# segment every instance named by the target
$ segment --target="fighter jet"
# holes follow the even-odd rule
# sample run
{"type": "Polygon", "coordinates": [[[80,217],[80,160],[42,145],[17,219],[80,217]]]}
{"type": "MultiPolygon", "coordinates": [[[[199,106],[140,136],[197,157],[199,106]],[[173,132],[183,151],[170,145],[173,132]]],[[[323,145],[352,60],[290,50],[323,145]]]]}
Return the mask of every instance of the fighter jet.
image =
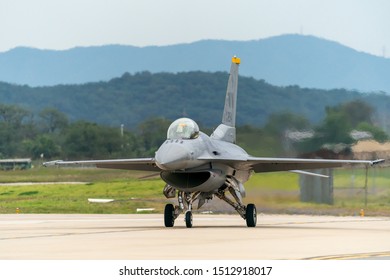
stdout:
{"type": "Polygon", "coordinates": [[[236,210],[241,217],[245,220],[248,227],[255,227],[257,222],[257,212],[254,204],[244,205],[242,199],[245,195],[244,183],[249,179],[253,172],[289,171],[313,175],[317,174],[306,171],[312,169],[340,167],[344,164],[363,164],[367,166],[379,163],[384,160],[367,161],[363,160],[341,160],[286,158],[253,157],[236,144],[236,130],[235,126],[237,97],[239,58],[233,56],[231,65],[222,119],[221,123],[210,136],[200,131],[196,122],[188,118],[179,118],[170,125],[167,132],[167,138],[156,152],[154,157],[148,158],[75,161],[53,161],[44,163],[45,166],[58,165],[94,164],[98,168],[105,168],[148,171],[159,172],[161,178],[166,184],[162,192],[166,198],[177,198],[177,204],[166,203],[164,214],[164,223],[166,227],[173,227],[175,220],[184,212],[186,227],[190,228],[194,225],[192,213],[193,205],[196,201],[198,210],[207,201],[215,197],[224,201],[236,210]]]}

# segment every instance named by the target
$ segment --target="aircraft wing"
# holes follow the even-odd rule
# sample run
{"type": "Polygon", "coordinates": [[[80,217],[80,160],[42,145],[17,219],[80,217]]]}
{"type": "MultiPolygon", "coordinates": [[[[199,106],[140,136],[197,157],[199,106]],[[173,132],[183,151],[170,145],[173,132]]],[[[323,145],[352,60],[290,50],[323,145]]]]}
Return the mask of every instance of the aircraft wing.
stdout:
{"type": "MultiPolygon", "coordinates": [[[[282,171],[308,170],[312,169],[331,168],[340,167],[347,164],[352,164],[375,165],[383,162],[385,160],[381,159],[372,161],[364,160],[343,160],[321,159],[282,158],[256,157],[250,157],[244,158],[226,158],[204,157],[199,159],[211,161],[212,162],[222,162],[238,169],[252,170],[257,173],[263,172],[282,171]]],[[[123,159],[101,160],[64,161],[60,160],[52,161],[43,163],[44,166],[89,165],[93,165],[99,168],[134,170],[158,172],[161,170],[156,166],[154,158],[136,158],[134,159],[123,159]]]]}
{"type": "Polygon", "coordinates": [[[161,170],[156,166],[154,158],[136,158],[134,159],[123,159],[101,160],[94,160],[72,161],[65,161],[59,160],[47,162],[43,163],[44,166],[60,166],[81,165],[93,165],[98,168],[119,169],[131,170],[150,171],[157,172],[161,170]]]}
{"type": "Polygon", "coordinates": [[[263,172],[284,171],[290,171],[305,170],[327,168],[334,168],[349,164],[354,164],[373,165],[378,164],[384,162],[384,160],[380,159],[372,161],[366,160],[347,160],[325,159],[313,159],[291,158],[280,158],[258,157],[254,157],[250,156],[245,159],[241,158],[227,158],[205,157],[200,158],[203,160],[208,160],[211,162],[219,162],[227,164],[237,169],[252,170],[257,173],[263,172]]]}
{"type": "Polygon", "coordinates": [[[312,159],[290,158],[276,158],[254,157],[248,157],[247,161],[245,165],[249,166],[256,172],[288,171],[297,170],[305,170],[327,168],[331,168],[340,167],[347,164],[353,164],[374,165],[385,161],[381,159],[372,161],[364,160],[343,160],[321,159],[312,159]]]}

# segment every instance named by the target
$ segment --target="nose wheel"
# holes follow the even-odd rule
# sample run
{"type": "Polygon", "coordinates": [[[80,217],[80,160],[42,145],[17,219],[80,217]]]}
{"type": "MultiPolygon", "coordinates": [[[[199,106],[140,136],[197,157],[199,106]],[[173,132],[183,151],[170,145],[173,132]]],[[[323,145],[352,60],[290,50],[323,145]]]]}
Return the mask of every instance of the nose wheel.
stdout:
{"type": "MultiPolygon", "coordinates": [[[[172,227],[174,226],[174,222],[177,217],[175,214],[175,209],[173,205],[172,204],[168,204],[165,206],[164,213],[164,223],[165,227],[172,227]]],[[[185,214],[185,223],[187,228],[192,228],[193,224],[193,216],[191,211],[187,211],[185,214]]]]}

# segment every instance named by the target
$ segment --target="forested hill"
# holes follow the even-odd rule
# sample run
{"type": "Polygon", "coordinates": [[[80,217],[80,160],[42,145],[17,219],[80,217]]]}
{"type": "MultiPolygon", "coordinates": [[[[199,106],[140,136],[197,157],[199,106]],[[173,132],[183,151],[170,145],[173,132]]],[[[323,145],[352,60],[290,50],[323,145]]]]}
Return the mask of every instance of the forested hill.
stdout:
{"type": "Polygon", "coordinates": [[[339,88],[356,89],[363,92],[380,91],[390,92],[390,80],[388,76],[390,72],[390,59],[371,55],[357,51],[335,42],[316,37],[293,34],[273,37],[259,40],[242,41],[205,40],[187,44],[180,44],[168,46],[157,46],[142,47],[110,45],[95,47],[80,47],[62,51],[44,50],[20,47],[4,52],[0,52],[0,81],[16,84],[26,84],[32,86],[67,84],[80,84],[97,81],[107,81],[126,72],[133,74],[144,71],[149,71],[153,73],[166,72],[173,73],[193,71],[203,71],[207,72],[228,71],[231,57],[235,54],[241,58],[240,74],[257,79],[263,79],[269,83],[280,86],[297,85],[304,87],[327,89],[339,88]]]}
{"type": "MultiPolygon", "coordinates": [[[[70,120],[77,120],[81,119],[111,126],[119,126],[123,123],[127,129],[132,129],[146,119],[154,117],[162,117],[173,120],[184,115],[194,119],[203,127],[215,127],[221,120],[228,77],[228,72],[208,73],[204,72],[162,73],[152,74],[148,72],[143,72],[134,75],[126,73],[119,78],[115,78],[107,82],[99,82],[80,85],[63,85],[48,87],[34,87],[13,85],[6,83],[0,83],[0,103],[13,104],[24,107],[35,114],[45,108],[52,107],[67,114],[70,120]]],[[[361,99],[372,105],[376,109],[379,121],[390,110],[390,96],[383,94],[364,94],[356,92],[343,90],[322,90],[301,88],[297,86],[281,87],[270,85],[264,81],[240,76],[238,86],[238,104],[237,125],[248,124],[259,127],[263,125],[271,113],[286,111],[294,112],[306,116],[312,123],[317,123],[322,120],[325,115],[325,107],[356,99],[361,99]]]]}

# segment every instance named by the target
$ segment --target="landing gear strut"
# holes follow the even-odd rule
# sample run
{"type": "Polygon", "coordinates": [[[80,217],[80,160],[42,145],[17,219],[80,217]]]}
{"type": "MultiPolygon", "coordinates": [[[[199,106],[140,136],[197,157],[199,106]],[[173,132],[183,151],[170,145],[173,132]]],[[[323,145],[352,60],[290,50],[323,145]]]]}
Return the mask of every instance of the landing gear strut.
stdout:
{"type": "Polygon", "coordinates": [[[255,227],[257,223],[257,213],[256,208],[254,204],[248,204],[246,207],[242,202],[242,200],[237,187],[235,186],[234,182],[230,181],[228,185],[226,185],[226,188],[222,188],[215,194],[216,196],[230,205],[239,213],[242,218],[246,220],[246,223],[248,227],[255,227]],[[226,190],[228,190],[235,201],[229,198],[225,195],[226,190]]]}

